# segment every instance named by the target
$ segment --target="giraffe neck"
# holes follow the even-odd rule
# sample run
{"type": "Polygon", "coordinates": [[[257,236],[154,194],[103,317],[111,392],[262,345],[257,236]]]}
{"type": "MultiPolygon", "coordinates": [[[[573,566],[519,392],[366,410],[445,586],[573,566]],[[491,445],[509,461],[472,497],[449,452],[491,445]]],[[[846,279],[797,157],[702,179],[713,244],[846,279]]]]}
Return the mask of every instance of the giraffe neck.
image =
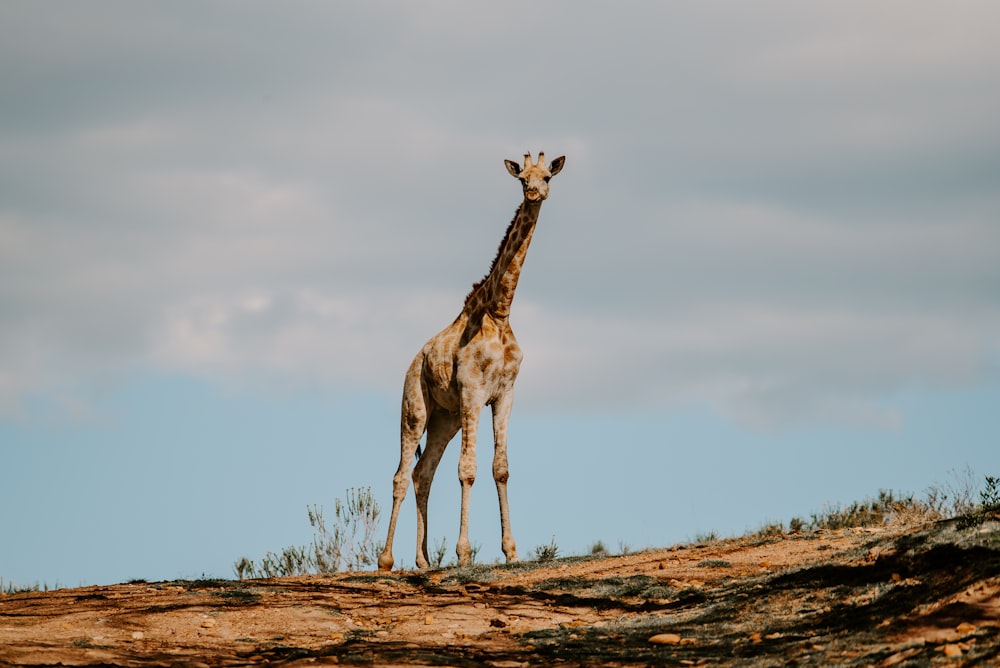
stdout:
{"type": "Polygon", "coordinates": [[[531,202],[525,199],[517,211],[501,243],[496,257],[487,276],[474,286],[466,301],[466,306],[490,314],[495,317],[509,317],[511,304],[516,290],[523,264],[538,218],[541,202],[531,202]]]}

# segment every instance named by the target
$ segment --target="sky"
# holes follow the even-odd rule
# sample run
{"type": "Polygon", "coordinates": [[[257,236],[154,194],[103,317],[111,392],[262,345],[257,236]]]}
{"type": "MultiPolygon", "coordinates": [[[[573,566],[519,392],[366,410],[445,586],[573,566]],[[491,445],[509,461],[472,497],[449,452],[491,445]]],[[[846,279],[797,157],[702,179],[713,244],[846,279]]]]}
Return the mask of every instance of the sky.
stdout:
{"type": "MultiPolygon", "coordinates": [[[[352,488],[371,488],[387,520],[399,450],[399,404],[404,371],[423,343],[455,318],[471,285],[485,274],[522,194],[502,164],[529,151],[567,158],[543,206],[510,319],[525,354],[509,429],[511,522],[522,558],[554,539],[562,554],[583,553],[598,539],[612,549],[673,545],[706,533],[736,534],[892,489],[917,495],[967,467],[979,478],[1000,470],[1000,4],[974,1],[605,3],[131,2],[46,3],[7,0],[0,13],[0,583],[58,586],[234,575],[233,562],[311,540],[306,506],[331,507],[352,488]]],[[[481,562],[502,559],[488,411],[484,411],[469,531],[481,562]]],[[[429,536],[453,549],[460,522],[456,440],[440,466],[431,498],[429,536]]],[[[394,551],[397,565],[414,565],[415,515],[412,490],[402,510],[394,551]]]]}

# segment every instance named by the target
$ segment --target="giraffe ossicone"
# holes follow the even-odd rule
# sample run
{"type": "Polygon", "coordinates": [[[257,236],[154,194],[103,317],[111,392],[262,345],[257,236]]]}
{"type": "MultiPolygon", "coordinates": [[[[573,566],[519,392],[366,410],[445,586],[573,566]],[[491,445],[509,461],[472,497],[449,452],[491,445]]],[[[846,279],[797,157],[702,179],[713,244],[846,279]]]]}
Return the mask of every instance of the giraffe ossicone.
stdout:
{"type": "Polygon", "coordinates": [[[507,427],[512,405],[514,385],[523,356],[509,324],[510,308],[543,201],[549,196],[549,180],[563,169],[565,158],[560,156],[547,165],[542,151],[535,162],[525,153],[523,166],[512,160],[505,160],[507,171],[521,182],[524,198],[506,232],[487,276],[473,285],[457,318],[422,347],[405,374],[401,411],[400,463],[393,479],[393,504],[385,546],[378,560],[380,570],[393,569],[392,545],[399,512],[409,485],[412,461],[418,459],[411,472],[417,507],[417,567],[429,567],[427,543],[427,504],[434,474],[448,443],[461,430],[461,448],[458,471],[462,491],[459,538],[456,547],[459,566],[471,563],[471,548],[468,536],[469,495],[476,476],[476,434],[482,407],[491,406],[494,437],[493,475],[499,498],[502,548],[508,563],[519,558],[511,530],[507,491],[508,472],[507,427]],[[426,441],[422,453],[418,445],[426,432],[426,441]]]}

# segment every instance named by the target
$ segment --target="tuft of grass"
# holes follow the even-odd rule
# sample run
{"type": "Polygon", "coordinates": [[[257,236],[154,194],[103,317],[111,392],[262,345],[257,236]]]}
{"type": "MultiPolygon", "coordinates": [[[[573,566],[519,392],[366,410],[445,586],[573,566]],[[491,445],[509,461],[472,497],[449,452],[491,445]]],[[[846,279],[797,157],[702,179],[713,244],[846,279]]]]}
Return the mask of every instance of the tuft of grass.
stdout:
{"type": "Polygon", "coordinates": [[[609,552],[604,544],[602,540],[596,540],[591,546],[589,550],[589,554],[596,557],[601,557],[609,555],[609,552]]]}
{"type": "Polygon", "coordinates": [[[534,550],[535,560],[539,562],[547,562],[552,561],[557,558],[559,549],[553,536],[549,544],[537,546],[534,550]]]}
{"type": "Polygon", "coordinates": [[[716,531],[710,531],[708,532],[702,532],[696,533],[693,542],[698,545],[706,545],[718,542],[720,539],[716,531]]]}
{"type": "MultiPolygon", "coordinates": [[[[435,541],[435,545],[430,557],[430,563],[431,567],[436,568],[442,567],[447,551],[447,538],[443,536],[440,540],[435,541]]],[[[476,551],[478,552],[478,547],[476,551]]]]}
{"type": "MultiPolygon", "coordinates": [[[[51,590],[46,581],[41,583],[37,581],[31,584],[21,585],[16,584],[10,581],[4,582],[3,578],[0,578],[0,594],[14,594],[34,592],[47,592],[51,590]]],[[[53,590],[61,588],[58,581],[55,586],[51,588],[53,590]]]]}
{"type": "Polygon", "coordinates": [[[764,539],[779,538],[783,536],[785,532],[783,523],[779,521],[775,522],[768,521],[759,528],[753,533],[753,536],[759,539],[764,539]]]}
{"type": "Polygon", "coordinates": [[[985,486],[979,493],[980,500],[978,504],[958,518],[958,526],[962,529],[966,529],[978,527],[990,517],[1000,512],[1000,478],[987,475],[985,479],[985,486]]]}

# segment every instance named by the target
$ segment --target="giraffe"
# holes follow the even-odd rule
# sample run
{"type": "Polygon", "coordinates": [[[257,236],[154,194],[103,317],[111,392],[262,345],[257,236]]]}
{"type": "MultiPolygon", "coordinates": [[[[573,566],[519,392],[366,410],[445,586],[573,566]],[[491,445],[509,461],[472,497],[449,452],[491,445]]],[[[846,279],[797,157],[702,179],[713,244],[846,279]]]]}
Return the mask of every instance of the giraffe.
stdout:
{"type": "Polygon", "coordinates": [[[507,494],[508,468],[506,435],[513,397],[513,386],[523,357],[508,321],[513,298],[542,203],[549,194],[549,180],[563,168],[565,156],[554,159],[547,168],[541,151],[533,164],[530,153],[524,156],[523,168],[512,160],[505,160],[507,171],[521,182],[524,198],[506,232],[488,274],[473,286],[457,319],[425,344],[406,371],[401,408],[401,459],[393,480],[393,504],[385,546],[378,559],[379,569],[389,571],[393,566],[392,546],[398,514],[408,488],[412,459],[418,458],[412,476],[417,508],[417,540],[416,563],[419,568],[428,568],[427,531],[427,508],[432,479],[447,445],[460,429],[462,433],[458,472],[461,485],[460,533],[456,548],[459,566],[471,563],[471,548],[468,536],[468,517],[470,492],[476,476],[476,434],[482,407],[491,406],[494,436],[493,474],[499,498],[502,546],[507,562],[518,561],[516,546],[511,530],[507,494]],[[419,441],[426,431],[426,441],[422,454],[419,441]]]}

